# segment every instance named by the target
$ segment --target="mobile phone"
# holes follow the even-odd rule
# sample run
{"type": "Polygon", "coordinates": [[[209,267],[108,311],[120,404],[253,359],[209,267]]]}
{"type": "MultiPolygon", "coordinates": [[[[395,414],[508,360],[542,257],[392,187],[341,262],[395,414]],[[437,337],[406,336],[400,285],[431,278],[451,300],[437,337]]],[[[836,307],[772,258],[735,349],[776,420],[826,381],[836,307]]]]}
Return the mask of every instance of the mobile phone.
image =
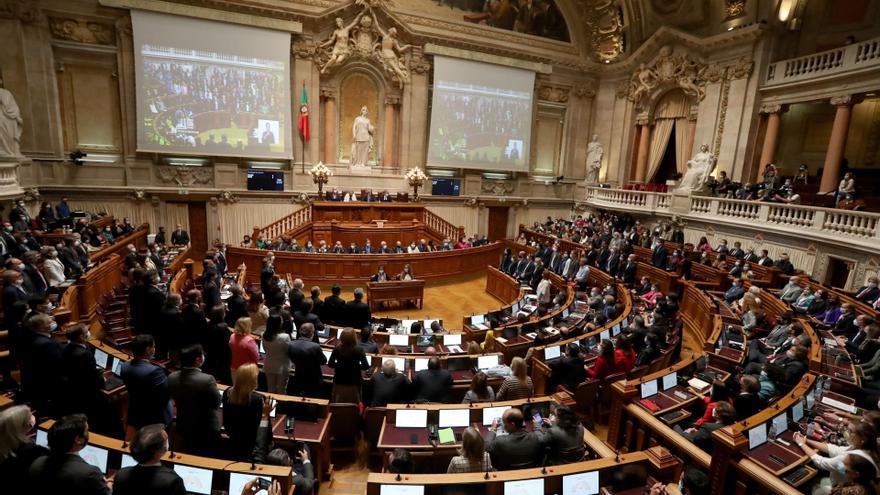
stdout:
{"type": "Polygon", "coordinates": [[[541,422],[542,424],[542,417],[540,413],[535,413],[533,416],[535,422],[540,424],[541,422]]]}
{"type": "Polygon", "coordinates": [[[259,490],[268,490],[271,486],[272,482],[273,481],[262,478],[258,478],[259,480],[259,490]]]}

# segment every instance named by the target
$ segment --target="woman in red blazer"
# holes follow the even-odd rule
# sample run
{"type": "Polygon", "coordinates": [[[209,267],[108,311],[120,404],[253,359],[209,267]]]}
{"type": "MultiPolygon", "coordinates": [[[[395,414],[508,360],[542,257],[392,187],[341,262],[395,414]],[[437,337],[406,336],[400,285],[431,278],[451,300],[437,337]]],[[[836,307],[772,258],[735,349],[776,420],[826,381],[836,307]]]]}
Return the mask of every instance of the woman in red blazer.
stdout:
{"type": "Polygon", "coordinates": [[[625,372],[627,373],[635,367],[636,358],[636,354],[629,339],[622,334],[617,336],[616,342],[615,359],[616,372],[625,372]]]}
{"type": "Polygon", "coordinates": [[[600,354],[591,368],[585,368],[587,373],[590,378],[601,380],[616,372],[615,359],[615,352],[613,344],[610,340],[605,339],[600,342],[600,354]]]}

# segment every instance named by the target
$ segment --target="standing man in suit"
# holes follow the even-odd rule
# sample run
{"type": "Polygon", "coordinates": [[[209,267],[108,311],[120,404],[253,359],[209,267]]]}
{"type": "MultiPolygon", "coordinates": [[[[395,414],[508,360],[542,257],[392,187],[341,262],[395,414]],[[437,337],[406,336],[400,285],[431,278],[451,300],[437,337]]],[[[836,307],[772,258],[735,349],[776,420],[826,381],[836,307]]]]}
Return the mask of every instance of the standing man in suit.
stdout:
{"type": "Polygon", "coordinates": [[[324,326],[318,315],[314,313],[312,298],[304,298],[300,303],[299,307],[293,314],[294,323],[298,329],[307,323],[311,324],[317,333],[322,333],[324,326]]]}
{"type": "Polygon", "coordinates": [[[190,244],[190,239],[189,235],[186,230],[183,230],[181,224],[177,224],[175,229],[171,235],[171,244],[174,245],[184,246],[190,244]]]}
{"type": "Polygon", "coordinates": [[[344,315],[346,302],[340,297],[341,291],[341,287],[336,283],[331,290],[331,295],[325,298],[323,304],[323,315],[321,315],[322,321],[325,321],[330,324],[344,324],[345,320],[345,316],[344,315]]]}
{"type": "Polygon", "coordinates": [[[668,252],[659,238],[655,238],[653,247],[652,248],[652,265],[661,269],[665,269],[667,262],[668,252]]]}
{"type": "Polygon", "coordinates": [[[526,284],[530,284],[531,280],[536,268],[535,257],[534,255],[528,255],[527,260],[521,272],[518,272],[516,277],[521,283],[526,284]]]}
{"type": "Polygon", "coordinates": [[[161,256],[159,256],[157,243],[152,243],[148,245],[148,257],[153,263],[156,268],[156,271],[160,274],[164,273],[165,266],[161,256]]]}
{"type": "Polygon", "coordinates": [[[406,375],[397,372],[395,362],[389,359],[382,364],[381,372],[374,373],[371,378],[373,393],[371,407],[384,407],[390,403],[401,403],[406,401],[408,390],[410,386],[410,382],[406,375]]]}
{"type": "Polygon", "coordinates": [[[25,351],[22,357],[22,390],[35,409],[42,415],[48,415],[50,410],[54,409],[54,403],[57,397],[59,378],[62,374],[62,350],[60,346],[51,336],[52,327],[54,323],[49,315],[38,313],[28,319],[25,325],[27,333],[24,337],[24,345],[25,351]]]}
{"type": "Polygon", "coordinates": [[[2,293],[3,308],[11,308],[13,303],[17,301],[26,301],[31,297],[24,288],[24,279],[22,273],[14,269],[8,269],[3,272],[4,287],[2,293]]]}
{"type": "Polygon", "coordinates": [[[218,413],[221,402],[220,394],[214,377],[201,371],[201,367],[206,359],[201,345],[196,344],[185,348],[181,352],[181,369],[168,376],[168,391],[176,406],[177,415],[176,422],[176,430],[183,442],[183,449],[175,448],[189,452],[210,457],[216,455],[220,439],[220,423],[218,413]]]}
{"type": "MultiPolygon", "coordinates": [[[[243,296],[244,291],[241,286],[234,284],[229,288],[231,295],[226,301],[227,309],[225,321],[230,328],[234,328],[236,321],[240,318],[249,316],[246,306],[246,302],[243,296]]],[[[206,308],[210,309],[213,307],[206,304],[206,308]]]]}
{"type": "Polygon", "coordinates": [[[311,397],[317,397],[321,394],[322,376],[321,366],[328,363],[320,345],[312,341],[315,329],[312,323],[304,323],[298,330],[298,338],[288,344],[288,353],[295,368],[295,374],[293,382],[293,393],[311,397]]]}
{"type": "Polygon", "coordinates": [[[289,290],[288,295],[290,307],[293,311],[297,311],[300,307],[302,302],[305,297],[304,290],[304,282],[298,278],[293,280],[291,289],[289,290]]]}
{"type": "Polygon", "coordinates": [[[85,415],[77,414],[63,417],[52,426],[48,433],[50,455],[37,459],[31,466],[29,472],[30,485],[29,492],[42,494],[57,493],[64,493],[82,495],[110,495],[111,491],[106,482],[102,472],[96,467],[89,464],[78,454],[88,443],[89,433],[88,421],[85,415]]]}
{"type": "Polygon", "coordinates": [[[186,495],[186,490],[182,478],[173,470],[162,465],[160,461],[168,449],[168,436],[161,424],[151,424],[138,430],[131,441],[130,450],[132,457],[137,461],[137,465],[124,468],[117,472],[114,478],[113,495],[144,495],[161,493],[167,495],[186,495]]]}
{"type": "Polygon", "coordinates": [[[59,257],[65,268],[65,273],[68,278],[78,278],[83,273],[84,268],[80,262],[80,259],[75,250],[75,239],[72,237],[66,237],[64,241],[64,246],[59,251],[59,257]]]}
{"type": "Polygon", "coordinates": [[[94,419],[94,414],[101,404],[99,400],[105,383],[102,370],[98,370],[94,356],[86,344],[91,336],[83,324],[77,324],[68,329],[66,333],[68,342],[62,352],[62,363],[64,375],[61,411],[62,414],[71,414],[80,413],[87,414],[94,419]]]}
{"type": "Polygon", "coordinates": [[[26,284],[30,289],[31,295],[45,296],[48,288],[48,283],[43,275],[37,266],[40,256],[38,251],[26,251],[23,256],[22,274],[26,279],[26,284]]]}
{"type": "Polygon", "coordinates": [[[492,465],[499,470],[504,470],[528,468],[540,465],[543,457],[543,445],[541,439],[537,433],[524,431],[524,417],[522,411],[516,408],[510,408],[503,412],[501,424],[496,420],[493,421],[491,428],[486,437],[486,450],[491,456],[492,465]],[[497,435],[497,429],[502,426],[507,435],[497,435]]]}
{"type": "Polygon", "coordinates": [[[136,334],[145,333],[155,335],[159,330],[159,319],[165,300],[165,296],[157,286],[159,282],[158,274],[155,271],[151,270],[144,273],[143,278],[144,290],[143,288],[144,298],[142,304],[141,317],[134,321],[136,334]]]}
{"type": "Polygon", "coordinates": [[[630,254],[627,259],[627,262],[625,266],[622,271],[622,276],[623,282],[627,287],[631,287],[635,284],[636,280],[637,266],[636,256],[634,254],[630,254]]]}
{"type": "Polygon", "coordinates": [[[344,314],[347,325],[356,328],[362,328],[371,322],[371,312],[368,304],[363,302],[364,292],[362,288],[356,288],[354,291],[354,299],[346,303],[344,307],[344,314]]]}
{"type": "Polygon", "coordinates": [[[453,379],[449,371],[440,368],[440,361],[438,357],[434,356],[428,360],[428,369],[419,371],[414,378],[412,382],[413,394],[414,399],[425,402],[430,402],[443,403],[447,401],[453,385],[453,379]]]}
{"type": "Polygon", "coordinates": [[[155,339],[150,335],[137,335],[130,345],[130,349],[133,354],[133,359],[122,364],[121,377],[128,393],[128,405],[127,422],[128,426],[137,429],[153,424],[169,425],[172,418],[172,409],[169,395],[167,378],[163,369],[150,362],[155,353],[155,339]]]}
{"type": "Polygon", "coordinates": [[[260,280],[261,292],[265,295],[269,293],[269,289],[268,287],[270,279],[275,275],[274,266],[274,253],[269,252],[262,261],[262,266],[260,274],[260,280]]]}
{"type": "Polygon", "coordinates": [[[518,254],[517,259],[510,263],[509,269],[506,273],[516,278],[521,274],[525,267],[528,262],[524,251],[520,251],[518,254]]]}

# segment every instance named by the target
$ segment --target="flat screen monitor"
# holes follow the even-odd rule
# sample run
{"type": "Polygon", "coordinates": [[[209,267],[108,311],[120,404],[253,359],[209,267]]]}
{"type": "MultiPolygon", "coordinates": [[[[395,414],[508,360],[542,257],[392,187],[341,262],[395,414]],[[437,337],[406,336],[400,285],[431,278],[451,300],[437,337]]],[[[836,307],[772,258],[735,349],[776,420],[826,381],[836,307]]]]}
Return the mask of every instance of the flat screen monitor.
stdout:
{"type": "Polygon", "coordinates": [[[444,178],[432,178],[432,187],[431,194],[441,196],[460,196],[460,188],[461,184],[460,179],[444,178]]]}
{"type": "Polygon", "coordinates": [[[512,313],[516,313],[519,311],[520,307],[520,302],[515,302],[511,308],[512,313]]]}
{"type": "Polygon", "coordinates": [[[482,356],[478,357],[477,369],[481,370],[486,370],[493,367],[498,366],[499,356],[497,355],[491,355],[487,356],[482,356]]]}
{"type": "Polygon", "coordinates": [[[804,406],[803,401],[797,401],[792,407],[792,421],[799,422],[804,416],[804,406]]]}
{"type": "Polygon", "coordinates": [[[255,170],[248,170],[247,175],[247,189],[258,191],[284,191],[284,173],[281,171],[255,170]]]}
{"type": "Polygon", "coordinates": [[[187,492],[203,495],[211,495],[213,479],[213,472],[212,470],[176,464],[173,469],[182,479],[187,492]]]}
{"type": "Polygon", "coordinates": [[[401,320],[400,325],[405,330],[401,333],[411,333],[412,325],[418,321],[419,320],[401,320]]]}
{"type": "Polygon", "coordinates": [[[94,356],[96,363],[97,367],[104,369],[108,368],[107,367],[108,361],[108,357],[109,357],[107,353],[99,349],[95,349],[94,356]]]}
{"type": "Polygon", "coordinates": [[[605,330],[600,333],[600,340],[610,340],[610,332],[609,330],[605,330]]]}
{"type": "Polygon", "coordinates": [[[425,487],[422,485],[380,485],[380,495],[424,495],[425,491],[425,487]]]}
{"type": "Polygon", "coordinates": [[[544,349],[544,353],[545,361],[558,358],[561,356],[561,346],[552,346],[544,349]]]}
{"type": "Polygon", "coordinates": [[[404,335],[390,334],[389,337],[389,344],[393,346],[399,346],[404,347],[408,346],[409,340],[409,335],[404,335]]]}
{"type": "Polygon", "coordinates": [[[427,369],[428,369],[428,365],[429,359],[427,358],[417,358],[415,359],[414,360],[414,371],[417,372],[427,369]]]}
{"type": "Polygon", "coordinates": [[[471,316],[470,321],[471,325],[480,325],[484,324],[485,320],[485,315],[475,315],[471,316]]]}
{"type": "Polygon", "coordinates": [[[423,409],[401,409],[396,411],[396,415],[395,426],[399,428],[403,427],[410,428],[424,428],[427,424],[427,410],[423,409]]]}
{"type": "Polygon", "coordinates": [[[419,347],[427,347],[435,345],[435,335],[418,335],[416,345],[419,347]]]}
{"type": "Polygon", "coordinates": [[[121,359],[115,359],[113,365],[112,373],[117,376],[121,376],[121,369],[123,362],[121,359]]]}
{"type": "Polygon", "coordinates": [[[461,334],[447,334],[443,336],[443,341],[444,345],[448,346],[452,345],[456,345],[460,346],[462,343],[462,338],[461,334]]]}
{"type": "MultiPolygon", "coordinates": [[[[256,477],[260,478],[267,481],[271,481],[273,478],[266,476],[256,476],[251,474],[235,473],[230,473],[229,488],[228,494],[241,494],[244,487],[249,481],[256,477]]],[[[253,492],[255,495],[267,495],[267,490],[260,490],[253,492]]]]}
{"type": "Polygon", "coordinates": [[[663,377],[663,391],[667,390],[676,386],[678,382],[677,377],[677,372],[673,372],[668,374],[663,377]]]}
{"type": "Polygon", "coordinates": [[[43,430],[37,430],[36,435],[35,443],[43,447],[47,448],[49,447],[48,440],[48,435],[47,431],[43,430]]]}
{"type": "Polygon", "coordinates": [[[490,426],[494,420],[501,420],[503,413],[510,407],[506,406],[497,406],[495,407],[487,407],[482,410],[483,415],[482,420],[482,424],[485,426],[490,426]]]}
{"type": "Polygon", "coordinates": [[[442,320],[436,319],[427,319],[423,321],[424,328],[426,329],[430,329],[432,324],[436,321],[441,327],[442,325],[442,320]]]}
{"type": "Polygon", "coordinates": [[[137,461],[131,456],[123,453],[121,459],[120,469],[123,469],[127,467],[131,467],[137,465],[137,461]]]}
{"type": "Polygon", "coordinates": [[[506,481],[504,484],[504,495],[544,495],[544,478],[540,478],[536,479],[506,481]]]}
{"type": "Polygon", "coordinates": [[[750,450],[758,447],[764,444],[767,440],[767,427],[766,423],[761,423],[753,428],[748,430],[749,448],[750,450]]]}
{"type": "Polygon", "coordinates": [[[563,493],[567,495],[595,495],[599,493],[599,471],[590,471],[592,472],[581,473],[563,476],[563,493]]]}
{"type": "Polygon", "coordinates": [[[107,473],[108,450],[91,445],[85,445],[78,453],[81,458],[87,463],[98,468],[103,473],[107,473]]]}
{"type": "Polygon", "coordinates": [[[787,415],[784,411],[783,413],[774,417],[771,424],[775,427],[776,433],[778,435],[782,434],[783,432],[787,431],[788,427],[788,422],[787,415]]]}
{"type": "Polygon", "coordinates": [[[455,427],[467,427],[470,423],[470,409],[441,409],[439,413],[438,427],[442,428],[455,427]]]}
{"type": "Polygon", "coordinates": [[[616,336],[621,333],[620,327],[620,323],[616,324],[612,327],[611,332],[612,336],[616,336]]]}
{"type": "Polygon", "coordinates": [[[641,383],[640,392],[641,398],[645,398],[650,397],[658,393],[658,389],[657,384],[657,380],[651,380],[642,384],[641,383]]]}

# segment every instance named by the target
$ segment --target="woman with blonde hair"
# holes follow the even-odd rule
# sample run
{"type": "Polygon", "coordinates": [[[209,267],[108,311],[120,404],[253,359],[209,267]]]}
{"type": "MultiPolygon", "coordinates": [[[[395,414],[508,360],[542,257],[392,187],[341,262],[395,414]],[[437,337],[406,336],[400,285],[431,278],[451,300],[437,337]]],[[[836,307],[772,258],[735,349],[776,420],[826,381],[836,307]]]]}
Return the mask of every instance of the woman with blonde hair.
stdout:
{"type": "Polygon", "coordinates": [[[370,365],[362,348],[358,344],[356,332],[353,328],[344,328],[339,337],[339,345],[332,351],[327,365],[335,370],[334,375],[331,401],[338,403],[357,403],[362,402],[361,390],[362,386],[362,371],[368,369],[370,365]]]}
{"type": "Polygon", "coordinates": [[[495,352],[496,348],[497,343],[496,343],[494,330],[489,329],[486,333],[484,340],[480,345],[481,349],[485,352],[495,352]]]}
{"type": "Polygon", "coordinates": [[[505,379],[496,395],[496,401],[515,400],[531,397],[534,391],[532,380],[527,374],[527,365],[525,361],[522,357],[514,357],[510,366],[512,374],[505,379]]]}
{"type": "Polygon", "coordinates": [[[237,368],[234,373],[234,385],[224,391],[222,398],[224,427],[230,439],[230,452],[234,459],[247,461],[251,459],[261,418],[264,401],[264,397],[256,391],[258,381],[259,369],[255,363],[247,363],[237,368]]]}
{"type": "Polygon", "coordinates": [[[35,425],[35,419],[29,407],[25,405],[17,405],[0,412],[0,476],[10,493],[27,493],[26,487],[19,485],[25,477],[21,474],[27,472],[34,460],[38,458],[49,454],[49,450],[36,444],[29,439],[28,435],[35,425]]]}
{"type": "Polygon", "coordinates": [[[229,345],[231,353],[231,369],[233,373],[241,366],[245,364],[257,364],[259,359],[259,352],[255,339],[251,336],[252,322],[251,318],[240,318],[236,321],[234,332],[229,341],[229,345]]]}
{"type": "Polygon", "coordinates": [[[462,446],[458,455],[452,458],[449,464],[447,473],[484,472],[495,470],[492,466],[490,456],[485,450],[485,443],[479,431],[473,427],[467,427],[462,434],[462,446]]]}

